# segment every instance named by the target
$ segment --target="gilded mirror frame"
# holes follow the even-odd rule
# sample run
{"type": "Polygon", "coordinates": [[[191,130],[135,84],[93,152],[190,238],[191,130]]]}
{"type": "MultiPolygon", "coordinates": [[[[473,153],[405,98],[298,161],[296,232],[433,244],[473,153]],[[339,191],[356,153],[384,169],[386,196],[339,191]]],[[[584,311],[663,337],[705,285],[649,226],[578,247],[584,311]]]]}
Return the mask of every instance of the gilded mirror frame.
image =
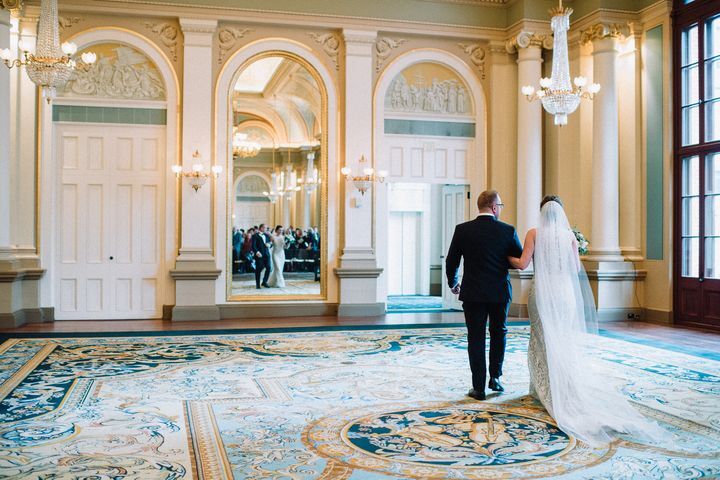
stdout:
{"type": "Polygon", "coordinates": [[[226,164],[228,175],[226,194],[226,226],[225,230],[226,260],[226,298],[228,302],[241,302],[264,303],[275,301],[327,301],[328,277],[328,176],[328,98],[327,87],[316,69],[307,61],[301,57],[288,51],[278,50],[268,50],[253,56],[246,60],[234,74],[227,97],[227,124],[228,139],[232,139],[233,123],[233,105],[232,96],[237,79],[247,67],[259,60],[270,57],[279,57],[296,62],[304,68],[317,83],[321,98],[321,116],[320,177],[321,181],[319,194],[320,202],[320,293],[303,295],[251,295],[233,294],[232,283],[232,218],[234,202],[234,159],[231,148],[225,151],[229,152],[226,164]]]}

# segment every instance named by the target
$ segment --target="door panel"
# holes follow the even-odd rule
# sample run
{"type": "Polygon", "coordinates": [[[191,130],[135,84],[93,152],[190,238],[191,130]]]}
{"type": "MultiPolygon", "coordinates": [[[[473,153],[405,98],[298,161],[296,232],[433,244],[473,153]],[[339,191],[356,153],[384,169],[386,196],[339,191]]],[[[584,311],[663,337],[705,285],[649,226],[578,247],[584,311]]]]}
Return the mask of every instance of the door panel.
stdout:
{"type": "Polygon", "coordinates": [[[165,128],[153,126],[76,125],[58,123],[57,128],[58,162],[62,167],[58,199],[62,219],[58,223],[58,253],[56,266],[59,280],[55,289],[59,307],[55,314],[58,319],[100,319],[157,318],[161,316],[162,233],[164,229],[163,184],[166,173],[164,151],[165,128]]]}
{"type": "MultiPolygon", "coordinates": [[[[442,224],[443,228],[442,242],[443,262],[442,268],[443,300],[443,308],[462,309],[462,303],[458,300],[458,296],[452,293],[447,284],[444,260],[449,248],[456,225],[464,222],[469,219],[469,187],[464,185],[444,185],[442,194],[443,202],[442,210],[443,214],[442,224]]],[[[460,272],[460,278],[462,278],[463,267],[461,261],[460,272]]]]}

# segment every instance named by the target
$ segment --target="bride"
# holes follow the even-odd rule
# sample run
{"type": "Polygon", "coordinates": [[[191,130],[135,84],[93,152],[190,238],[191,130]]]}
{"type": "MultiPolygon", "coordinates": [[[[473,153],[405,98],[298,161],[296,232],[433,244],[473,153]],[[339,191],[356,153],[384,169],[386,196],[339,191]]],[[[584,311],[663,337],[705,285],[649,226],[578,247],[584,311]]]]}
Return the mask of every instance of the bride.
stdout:
{"type": "Polygon", "coordinates": [[[593,353],[593,342],[597,340],[597,319],[594,301],[587,278],[579,258],[577,241],[571,229],[560,199],[556,196],[546,196],[541,203],[539,227],[528,231],[521,258],[508,258],[513,268],[526,269],[532,258],[534,265],[534,284],[529,296],[528,305],[531,326],[528,350],[528,364],[530,375],[530,394],[538,399],[554,419],[561,430],[591,444],[609,443],[621,433],[652,440],[663,439],[666,433],[656,424],[646,419],[618,392],[612,388],[612,378],[600,370],[603,365],[593,353]]]}
{"type": "Polygon", "coordinates": [[[284,249],[285,239],[282,226],[277,225],[271,236],[272,240],[272,251],[271,255],[272,267],[272,271],[268,283],[272,287],[276,287],[285,288],[285,282],[283,272],[285,261],[285,253],[284,249]]]}

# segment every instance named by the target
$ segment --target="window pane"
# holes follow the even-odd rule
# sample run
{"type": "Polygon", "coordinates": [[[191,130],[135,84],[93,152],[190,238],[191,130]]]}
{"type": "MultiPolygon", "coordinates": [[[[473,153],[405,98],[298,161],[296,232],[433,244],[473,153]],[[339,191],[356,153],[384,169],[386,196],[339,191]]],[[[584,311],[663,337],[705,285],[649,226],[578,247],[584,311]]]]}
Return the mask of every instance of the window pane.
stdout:
{"type": "Polygon", "coordinates": [[[696,24],[683,32],[682,36],[681,57],[682,66],[698,62],[698,29],[696,24]]]}
{"type": "Polygon", "coordinates": [[[685,196],[699,195],[699,156],[694,156],[692,157],[687,157],[682,159],[682,195],[685,196]]]}
{"type": "Polygon", "coordinates": [[[706,104],[705,109],[705,129],[706,127],[705,138],[705,142],[720,140],[720,98],[706,104]]]}
{"type": "MultiPolygon", "coordinates": [[[[694,104],[699,102],[699,90],[698,69],[698,65],[694,65],[689,67],[683,67],[682,72],[682,106],[694,104]]],[[[717,65],[720,65],[719,61],[717,65]]]]}
{"type": "Polygon", "coordinates": [[[720,278],[720,238],[706,238],[705,243],[705,256],[704,261],[705,263],[704,276],[710,278],[720,278]]]}
{"type": "Polygon", "coordinates": [[[706,40],[705,59],[720,55],[720,15],[717,15],[706,22],[706,29],[705,38],[706,40]]]}
{"type": "Polygon", "coordinates": [[[682,236],[699,236],[699,197],[682,198],[682,236]]]}
{"type": "Polygon", "coordinates": [[[693,145],[699,142],[699,106],[682,107],[682,145],[693,145]]]}
{"type": "Polygon", "coordinates": [[[720,193],[720,152],[707,155],[706,160],[705,178],[706,186],[706,194],[716,194],[720,193]]]}
{"type": "Polygon", "coordinates": [[[682,241],[682,276],[687,277],[698,277],[699,269],[699,238],[684,238],[682,241]]]}
{"type": "Polygon", "coordinates": [[[705,215],[704,236],[720,236],[720,195],[713,195],[705,198],[705,215]]]}
{"type": "Polygon", "coordinates": [[[704,100],[709,100],[717,98],[720,98],[720,57],[719,57],[705,63],[704,70],[705,68],[705,85],[706,91],[704,100]]]}

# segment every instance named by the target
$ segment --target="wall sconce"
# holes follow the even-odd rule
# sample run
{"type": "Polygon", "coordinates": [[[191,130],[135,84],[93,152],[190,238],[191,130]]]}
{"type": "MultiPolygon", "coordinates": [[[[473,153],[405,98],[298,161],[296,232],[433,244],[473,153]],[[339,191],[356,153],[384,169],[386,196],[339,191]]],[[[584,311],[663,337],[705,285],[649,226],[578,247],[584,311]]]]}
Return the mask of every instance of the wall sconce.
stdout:
{"type": "Polygon", "coordinates": [[[204,165],[201,160],[201,155],[197,149],[193,154],[193,162],[192,171],[184,171],[182,165],[173,165],[171,169],[178,179],[182,177],[185,177],[189,179],[190,186],[197,192],[206,182],[208,177],[218,178],[218,177],[222,171],[222,166],[217,165],[213,165],[210,172],[204,172],[204,165]]]}
{"type": "Polygon", "coordinates": [[[347,181],[351,181],[357,190],[363,195],[368,190],[369,190],[374,182],[383,183],[388,175],[388,172],[384,170],[375,171],[372,167],[367,167],[367,159],[362,155],[358,162],[358,166],[361,174],[354,174],[351,168],[346,166],[341,169],[341,173],[345,176],[347,181]]]}

